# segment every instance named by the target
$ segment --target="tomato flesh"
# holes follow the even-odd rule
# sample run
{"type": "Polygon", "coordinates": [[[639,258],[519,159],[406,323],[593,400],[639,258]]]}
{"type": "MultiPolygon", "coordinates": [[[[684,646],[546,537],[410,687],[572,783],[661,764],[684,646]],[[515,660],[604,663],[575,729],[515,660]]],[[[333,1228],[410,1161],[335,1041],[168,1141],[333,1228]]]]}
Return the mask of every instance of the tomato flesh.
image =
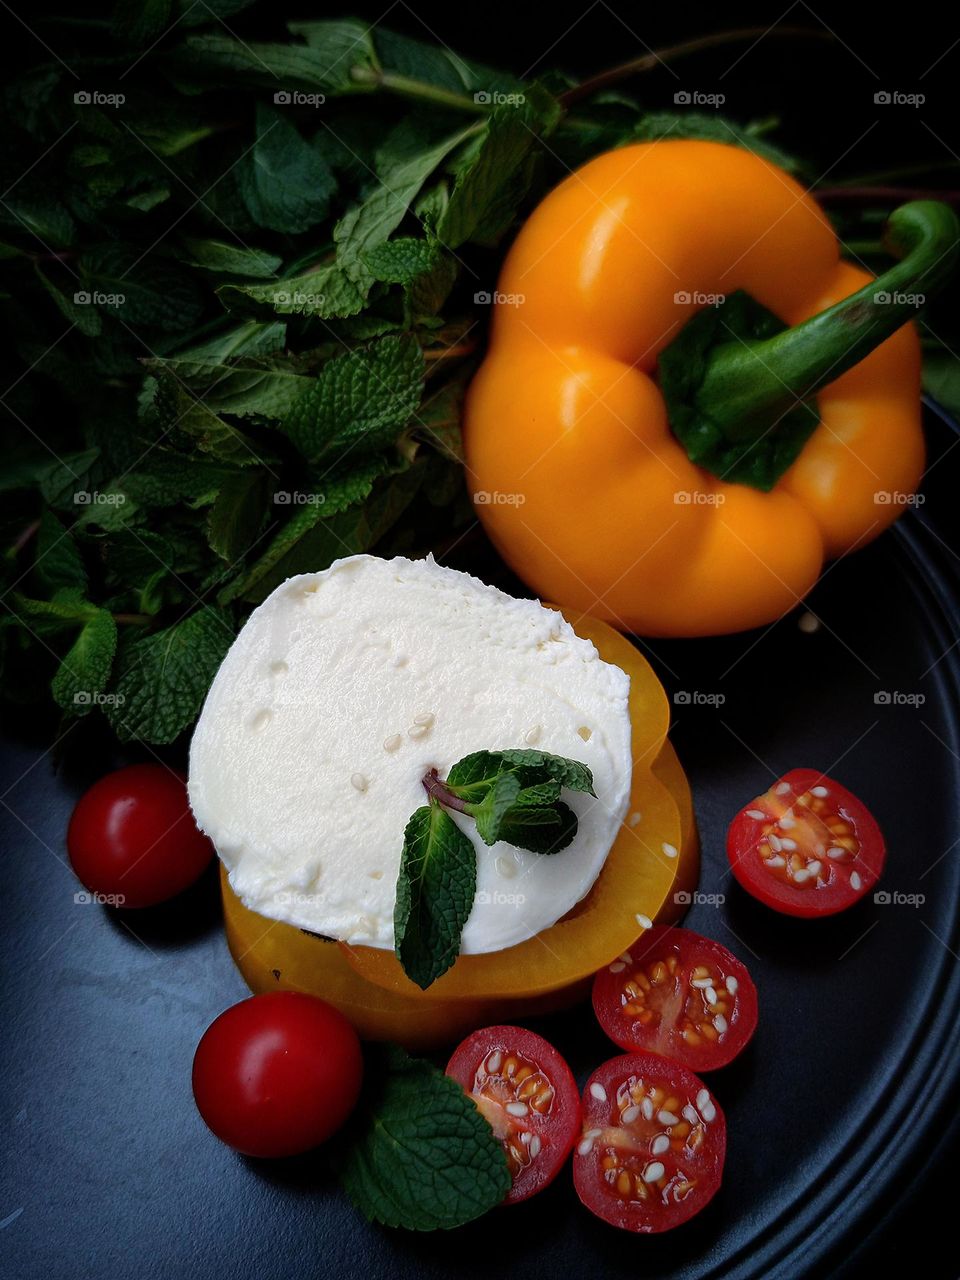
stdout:
{"type": "Polygon", "coordinates": [[[696,1071],[709,1071],[726,1065],[742,1051],[754,1033],[758,1016],[757,991],[744,964],[720,944],[684,928],[656,927],[645,932],[629,951],[597,974],[593,985],[593,1005],[600,1024],[611,1040],[628,1050],[646,1050],[682,1063],[696,1071]]]}
{"type": "Polygon", "coordinates": [[[210,1025],[199,1043],[194,1059],[192,1083],[197,1107],[205,1123],[218,1138],[242,1154],[257,1157],[283,1157],[302,1153],[320,1144],[340,1128],[356,1104],[362,1082],[363,1064],[358,1036],[342,1014],[318,998],[293,992],[280,992],[252,997],[228,1009],[210,1025]]]}
{"type": "Polygon", "coordinates": [[[551,1183],[568,1156],[580,1131],[580,1101],[576,1083],[565,1060],[552,1045],[534,1032],[515,1026],[493,1026],[474,1032],[455,1049],[445,1072],[472,1096],[503,1146],[513,1181],[505,1205],[525,1200],[551,1183]]]}
{"type": "Polygon", "coordinates": [[[91,891],[103,897],[112,905],[130,908],[150,907],[173,897],[195,882],[213,857],[213,845],[197,827],[189,806],[184,775],[160,765],[142,764],[124,768],[104,776],[81,797],[71,817],[67,839],[69,857],[79,879],[91,891]]]}
{"type": "Polygon", "coordinates": [[[723,1112],[703,1082],[684,1066],[645,1052],[615,1057],[596,1069],[582,1094],[583,1130],[574,1155],[574,1180],[578,1197],[593,1214],[614,1226],[638,1233],[657,1233],[674,1228],[701,1211],[720,1187],[726,1150],[726,1127],[723,1112]]]}
{"type": "Polygon", "coordinates": [[[778,911],[800,917],[828,916],[851,906],[872,890],[884,869],[885,847],[881,830],[865,805],[844,787],[815,770],[797,768],[739,811],[728,832],[727,851],[732,870],[739,883],[758,900],[778,911]]]}

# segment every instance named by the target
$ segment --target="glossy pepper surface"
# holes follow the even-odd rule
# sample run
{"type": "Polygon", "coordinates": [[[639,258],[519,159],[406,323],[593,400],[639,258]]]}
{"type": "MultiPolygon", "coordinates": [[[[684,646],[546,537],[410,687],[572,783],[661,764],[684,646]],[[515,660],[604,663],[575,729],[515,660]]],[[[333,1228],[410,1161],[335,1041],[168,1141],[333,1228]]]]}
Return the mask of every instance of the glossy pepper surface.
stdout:
{"type": "Polygon", "coordinates": [[[957,222],[946,207],[929,201],[905,206],[891,219],[889,246],[903,259],[879,280],[840,258],[839,242],[823,211],[791,176],[755,153],[719,143],[668,139],[626,147],[597,157],[554,189],[529,217],[509,253],[500,278],[488,353],[469,390],[465,419],[467,473],[479,514],[501,554],[537,594],[639,634],[689,636],[730,632],[769,623],[794,606],[815,583],[825,560],[859,548],[893,522],[920,481],[924,465],[918,336],[908,318],[954,266],[957,222]],[[730,309],[744,297],[773,327],[738,330],[730,309]],[[712,337],[675,341],[692,319],[713,325],[712,337]],[[688,403],[676,410],[663,386],[667,372],[688,403]]]}

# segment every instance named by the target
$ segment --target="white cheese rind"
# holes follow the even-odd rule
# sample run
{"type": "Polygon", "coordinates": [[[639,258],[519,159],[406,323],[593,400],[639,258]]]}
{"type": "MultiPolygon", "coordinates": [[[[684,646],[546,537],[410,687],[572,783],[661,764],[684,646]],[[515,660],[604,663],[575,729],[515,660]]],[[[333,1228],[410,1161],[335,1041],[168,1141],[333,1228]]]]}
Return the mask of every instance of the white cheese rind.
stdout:
{"type": "Polygon", "coordinates": [[[593,644],[578,637],[558,612],[513,597],[433,561],[354,556],[318,573],[290,578],[255,610],[230,649],[211,687],[191,744],[188,794],[196,819],[215,844],[243,904],[272,919],[358,944],[392,949],[395,890],[405,823],[425,798],[420,778],[433,765],[444,775],[457,760],[476,750],[529,746],[582,761],[592,769],[597,797],[563,794],[580,819],[577,839],[559,855],[541,856],[501,843],[488,847],[478,839],[471,819],[454,815],[477,849],[479,892],[462,936],[463,953],[482,953],[514,946],[553,924],[588,892],[601,870],[628,805],[632,769],[627,675],[601,660],[593,644]]]}

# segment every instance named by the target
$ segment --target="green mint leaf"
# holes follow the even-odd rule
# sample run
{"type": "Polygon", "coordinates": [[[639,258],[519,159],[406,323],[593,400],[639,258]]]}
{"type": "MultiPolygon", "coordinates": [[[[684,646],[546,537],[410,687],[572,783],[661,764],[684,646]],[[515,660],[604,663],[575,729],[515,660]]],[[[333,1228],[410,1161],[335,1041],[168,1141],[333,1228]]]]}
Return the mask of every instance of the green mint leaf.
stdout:
{"type": "Polygon", "coordinates": [[[58,289],[39,267],[35,267],[36,274],[44,288],[65,318],[76,326],[85,337],[98,337],[102,330],[102,318],[96,306],[78,303],[58,289]]]}
{"type": "Polygon", "coordinates": [[[34,569],[38,581],[51,592],[63,587],[75,587],[85,592],[87,585],[87,574],[80,552],[72,535],[50,510],[45,510],[41,516],[37,539],[37,547],[34,569]]]}
{"type": "Polygon", "coordinates": [[[364,1086],[357,1109],[337,1143],[336,1164],[340,1181],[350,1200],[370,1222],[421,1231],[453,1228],[478,1218],[503,1200],[512,1182],[502,1147],[470,1097],[451,1079],[427,1061],[411,1058],[402,1049],[389,1045],[368,1047],[364,1086]]]}
{"type": "Polygon", "coordinates": [[[350,72],[356,67],[375,67],[376,59],[371,38],[372,29],[367,23],[354,19],[289,22],[287,30],[303,39],[315,56],[317,65],[322,65],[325,82],[330,92],[358,92],[357,83],[350,72]]]}
{"type": "Polygon", "coordinates": [[[451,254],[442,254],[431,268],[415,277],[405,288],[407,311],[414,321],[436,316],[444,305],[457,279],[459,272],[459,263],[451,254]]]}
{"type": "Polygon", "coordinates": [[[254,546],[263,527],[269,507],[268,475],[260,469],[250,469],[231,475],[223,481],[207,520],[207,535],[211,548],[223,559],[232,566],[254,546]]]}
{"type": "Polygon", "coordinates": [[[436,266],[442,255],[442,248],[436,241],[413,237],[402,237],[374,246],[363,255],[364,262],[374,279],[388,283],[408,285],[421,275],[430,271],[436,266]]]}
{"type": "Polygon", "coordinates": [[[155,416],[161,435],[173,430],[203,455],[238,466],[250,466],[268,462],[270,458],[259,445],[190,391],[179,379],[160,368],[150,387],[146,387],[141,405],[141,418],[155,416]]]}
{"type": "Polygon", "coordinates": [[[381,455],[354,466],[346,466],[317,479],[312,488],[313,502],[293,504],[292,494],[277,490],[274,496],[273,513],[289,512],[289,518],[251,567],[221,594],[221,603],[240,597],[258,604],[283,580],[298,573],[320,571],[338,558],[368,550],[389,528],[418,490],[421,469],[412,467],[405,477],[400,475],[407,464],[381,455]],[[376,482],[384,477],[384,488],[375,493],[376,482]],[[392,484],[386,478],[396,476],[392,484]]]}
{"type": "Polygon", "coordinates": [[[505,763],[509,766],[541,770],[550,778],[560,782],[563,787],[595,796],[592,774],[587,766],[578,761],[534,750],[521,749],[517,750],[507,750],[500,753],[505,763]]]}
{"type": "Polygon", "coordinates": [[[68,248],[73,241],[76,230],[76,224],[67,209],[55,197],[24,184],[22,188],[8,194],[0,208],[0,225],[6,226],[11,237],[24,237],[31,252],[35,252],[36,241],[54,248],[68,248]]]}
{"type": "Polygon", "coordinates": [[[263,285],[224,285],[217,291],[221,302],[232,311],[260,316],[282,315],[287,316],[314,316],[324,319],[354,316],[363,309],[367,289],[359,285],[337,263],[329,263],[316,269],[263,285]]]}
{"type": "MultiPolygon", "coordinates": [[[[321,25],[341,28],[341,33],[331,33],[328,39],[315,45],[245,42],[219,34],[192,36],[168,58],[175,79],[201,85],[232,84],[239,78],[245,86],[262,85],[272,92],[288,92],[293,89],[316,90],[332,95],[358,92],[359,86],[350,78],[353,66],[371,64],[366,23],[348,22],[321,25]]],[[[308,26],[322,24],[303,24],[290,28],[297,34],[308,26]]]]}
{"type": "Polygon", "coordinates": [[[463,799],[472,802],[482,799],[503,769],[503,757],[501,752],[477,751],[463,758],[450,768],[445,784],[447,788],[463,799]]]}
{"type": "Polygon", "coordinates": [[[116,592],[129,591],[131,583],[146,584],[153,575],[160,572],[171,577],[176,573],[180,592],[185,592],[185,578],[193,575],[203,562],[208,562],[205,548],[197,541],[193,528],[181,528],[176,515],[172,515],[176,528],[163,521],[163,533],[144,525],[134,529],[122,530],[110,535],[106,563],[106,584],[116,592]]]}
{"type": "Polygon", "coordinates": [[[165,359],[146,359],[143,364],[157,375],[169,374],[184,404],[188,404],[191,396],[197,401],[200,408],[216,414],[225,413],[240,417],[255,415],[278,419],[289,413],[298,399],[313,389],[314,380],[296,372],[290,364],[279,359],[245,356],[227,363],[213,362],[190,356],[165,359]]]}
{"type": "Polygon", "coordinates": [[[79,452],[60,453],[59,458],[40,468],[37,474],[37,481],[41,497],[52,506],[66,506],[75,511],[74,494],[89,489],[88,477],[91,469],[100,457],[100,448],[94,448],[79,452]]]}
{"type": "MultiPolygon", "coordinates": [[[[552,780],[562,787],[594,794],[591,770],[581,762],[531,749],[518,749],[501,751],[481,751],[470,754],[450,768],[446,782],[447,787],[463,798],[476,798],[467,794],[467,789],[482,787],[481,796],[501,771],[508,769],[519,771],[521,784],[525,789],[520,795],[530,793],[530,802],[539,802],[534,786],[552,780]]],[[[559,796],[558,790],[551,798],[559,796]]]]}
{"type": "Polygon", "coordinates": [[[498,835],[502,841],[538,854],[547,855],[556,853],[567,847],[575,838],[578,828],[577,815],[563,802],[558,801],[551,805],[514,805],[503,818],[498,835]]]}
{"type": "Polygon", "coordinates": [[[517,174],[528,174],[525,164],[528,155],[539,146],[539,134],[549,134],[560,119],[561,112],[558,102],[536,85],[521,95],[522,101],[505,103],[496,107],[489,119],[482,143],[459,173],[448,204],[436,227],[437,238],[452,250],[474,236],[479,228],[484,227],[484,239],[490,238],[512,221],[526,191],[517,190],[516,180],[517,174]]]}
{"type": "Polygon", "coordinates": [[[199,319],[202,307],[199,289],[192,277],[173,268],[170,262],[144,255],[143,248],[118,242],[90,252],[80,259],[79,266],[85,281],[84,289],[92,295],[103,295],[107,300],[99,304],[103,313],[115,315],[129,325],[144,326],[181,334],[199,319]]]}
{"type": "Polygon", "coordinates": [[[240,192],[250,216],[257,225],[280,233],[295,234],[305,232],[323,220],[336,187],[335,180],[321,153],[302,138],[293,123],[280,112],[258,103],[256,111],[256,143],[239,164],[237,171],[240,192]]]}
{"type": "Polygon", "coordinates": [[[108,685],[117,644],[117,627],[112,615],[107,609],[99,609],[84,625],[72,646],[62,660],[52,682],[52,692],[57,703],[70,715],[81,715],[91,710],[108,685]]]}
{"type": "Polygon", "coordinates": [[[112,15],[112,29],[117,38],[127,45],[136,48],[141,48],[158,41],[170,24],[174,0],[117,0],[112,15]]]}
{"type": "Polygon", "coordinates": [[[253,248],[247,248],[214,240],[185,238],[178,253],[179,260],[194,266],[220,274],[235,275],[251,278],[273,278],[282,264],[281,257],[253,248]]]}
{"type": "Polygon", "coordinates": [[[504,772],[499,774],[480,803],[469,805],[466,810],[475,820],[477,832],[487,845],[495,844],[501,837],[501,825],[511,807],[516,801],[521,790],[519,778],[512,772],[504,772]]]}
{"type": "Polygon", "coordinates": [[[156,615],[168,600],[178,602],[183,598],[177,584],[171,584],[171,575],[164,567],[160,567],[150,574],[137,593],[137,612],[152,616],[156,615]]]}
{"type": "Polygon", "coordinates": [[[195,721],[210,684],[233,639],[233,629],[224,615],[209,608],[201,608],[190,616],[158,632],[134,639],[123,647],[119,661],[119,671],[111,692],[116,700],[103,708],[121,740],[139,739],[154,744],[170,743],[195,721]]]}
{"type": "Polygon", "coordinates": [[[458,954],[462,930],[473,906],[476,890],[476,857],[473,845],[439,804],[431,799],[430,803],[416,810],[406,825],[397,889],[394,919],[396,953],[407,976],[424,990],[453,964],[458,954]]]}
{"type": "Polygon", "coordinates": [[[166,187],[159,187],[154,189],[131,196],[126,202],[127,206],[146,212],[170,198],[170,189],[166,187]]]}
{"type": "Polygon", "coordinates": [[[383,67],[407,77],[472,97],[475,92],[512,91],[521,88],[520,83],[509,74],[466,59],[449,49],[426,43],[378,26],[372,32],[377,54],[383,67]]]}
{"type": "Polygon", "coordinates": [[[99,533],[115,532],[139,521],[142,515],[139,505],[127,488],[132,477],[124,477],[122,482],[114,481],[99,487],[98,494],[99,501],[91,501],[92,495],[79,499],[84,503],[76,508],[80,513],[75,526],[78,531],[95,536],[99,533]]]}
{"type": "Polygon", "coordinates": [[[389,238],[402,220],[427,178],[447,156],[471,136],[474,126],[470,126],[445,133],[440,138],[425,139],[423,121],[407,118],[393,129],[378,152],[375,166],[378,183],[364,202],[350,210],[335,227],[334,237],[338,245],[337,263],[353,279],[362,283],[370,278],[365,262],[366,255],[389,238]]]}
{"type": "Polygon", "coordinates": [[[420,346],[411,335],[388,335],[365,348],[340,355],[323,366],[311,390],[294,404],[281,426],[307,460],[315,462],[346,456],[359,460],[395,442],[417,407],[421,396],[424,364],[420,346]]]}
{"type": "Polygon", "coordinates": [[[419,408],[416,420],[409,429],[416,440],[422,440],[443,457],[454,463],[462,465],[464,461],[462,434],[461,428],[465,390],[465,377],[450,379],[442,388],[425,399],[419,408]]]}
{"type": "Polygon", "coordinates": [[[449,202],[450,192],[448,180],[444,175],[421,190],[413,205],[413,213],[420,221],[428,234],[435,235],[436,228],[449,202]]]}
{"type": "Polygon", "coordinates": [[[177,359],[191,360],[210,366],[219,366],[243,356],[262,357],[274,355],[284,349],[288,326],[282,321],[261,322],[254,320],[249,320],[217,334],[178,353],[177,359]]]}
{"type": "Polygon", "coordinates": [[[519,808],[526,808],[553,805],[560,797],[562,786],[555,778],[523,787],[515,799],[515,806],[519,808]]]}
{"type": "Polygon", "coordinates": [[[135,470],[106,486],[108,492],[122,493],[141,508],[174,506],[183,503],[193,506],[204,505],[212,501],[228,473],[224,466],[210,460],[193,458],[171,452],[155,450],[141,461],[135,470]]]}
{"type": "Polygon", "coordinates": [[[49,623],[57,628],[64,626],[73,626],[87,621],[97,613],[97,607],[84,599],[82,591],[74,588],[60,588],[50,600],[40,600],[13,593],[13,612],[49,623]]]}

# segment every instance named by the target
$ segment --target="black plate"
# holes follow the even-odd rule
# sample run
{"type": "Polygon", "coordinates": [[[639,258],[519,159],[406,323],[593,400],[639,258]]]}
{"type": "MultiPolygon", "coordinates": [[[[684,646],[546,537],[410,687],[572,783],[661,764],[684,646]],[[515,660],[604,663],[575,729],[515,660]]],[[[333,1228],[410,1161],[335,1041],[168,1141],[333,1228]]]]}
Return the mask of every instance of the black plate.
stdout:
{"type": "MultiPolygon", "coordinates": [[[[77,885],[65,860],[64,835],[71,807],[84,785],[118,760],[108,748],[68,752],[58,773],[45,751],[50,738],[22,726],[8,738],[5,756],[2,1075],[5,1183],[0,1208],[0,1241],[6,1274],[18,1277],[230,1276],[234,1280],[362,1274],[394,1277],[642,1274],[647,1277],[791,1277],[860,1274],[870,1261],[871,1232],[889,1214],[900,1246],[925,1222],[955,1141],[960,1045],[958,806],[960,619],[957,560],[946,535],[960,455],[953,427],[932,411],[928,427],[934,459],[923,505],[876,544],[829,569],[808,603],[823,625],[813,634],[800,630],[797,613],[763,633],[711,641],[657,643],[650,654],[675,698],[674,740],[692,778],[703,841],[702,894],[726,895],[723,904],[695,903],[687,923],[727,944],[750,964],[762,996],[760,1029],[744,1058],[710,1080],[727,1113],[730,1136],[725,1187],[698,1220],[666,1237],[634,1239],[596,1222],[577,1202],[568,1173],[539,1198],[453,1233],[421,1237],[365,1225],[310,1157],[273,1166],[238,1159],[207,1134],[192,1104],[188,1074],[195,1045],[214,1015],[246,993],[225,949],[213,874],[174,905],[126,916],[73,900],[77,885]],[[792,921],[759,907],[732,882],[723,852],[724,829],[736,808],[794,765],[832,773],[868,802],[886,831],[890,853],[883,888],[892,896],[923,895],[923,903],[866,901],[827,922],[792,921]]],[[[581,1079],[614,1051],[586,1010],[542,1021],[540,1028],[566,1053],[581,1079]]],[[[957,1274],[946,1257],[943,1272],[925,1262],[925,1276],[957,1274]]]]}

